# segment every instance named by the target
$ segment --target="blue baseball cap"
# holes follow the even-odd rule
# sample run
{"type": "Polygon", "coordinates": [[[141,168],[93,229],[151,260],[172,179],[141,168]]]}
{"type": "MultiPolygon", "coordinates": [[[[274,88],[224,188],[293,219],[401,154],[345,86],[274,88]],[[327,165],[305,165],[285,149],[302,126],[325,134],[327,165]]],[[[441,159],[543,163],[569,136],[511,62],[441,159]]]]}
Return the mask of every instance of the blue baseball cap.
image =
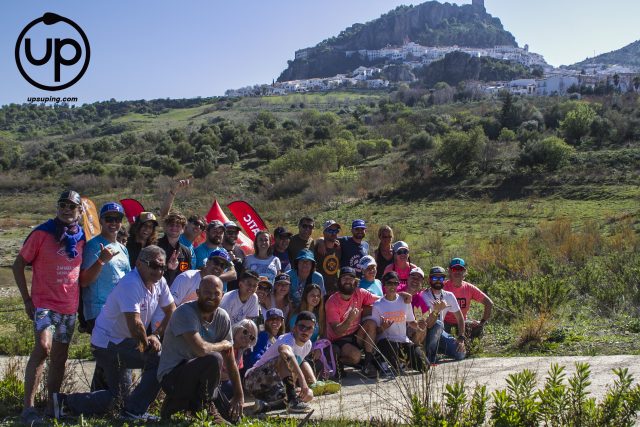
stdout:
{"type": "Polygon", "coordinates": [[[277,308],[273,307],[275,308],[268,309],[266,312],[265,320],[268,320],[272,318],[277,317],[284,319],[285,318],[283,313],[281,309],[277,308]]]}
{"type": "Polygon", "coordinates": [[[223,248],[219,248],[212,251],[211,251],[208,257],[208,259],[219,258],[223,260],[228,264],[232,263],[231,262],[231,259],[227,251],[223,248]]]}
{"type": "Polygon", "coordinates": [[[466,264],[463,258],[454,258],[450,261],[449,268],[457,267],[461,267],[466,269],[466,264]]]}
{"type": "Polygon", "coordinates": [[[356,277],[356,271],[354,268],[347,266],[345,266],[340,268],[340,272],[339,276],[341,277],[346,275],[350,275],[354,277],[356,277]]]}
{"type": "Polygon", "coordinates": [[[360,219],[357,219],[352,222],[352,229],[361,228],[365,228],[366,230],[366,224],[364,220],[360,219]]]}
{"type": "Polygon", "coordinates": [[[103,217],[105,214],[113,212],[118,213],[122,218],[124,215],[124,210],[122,206],[118,203],[114,202],[108,202],[103,205],[102,206],[100,210],[100,217],[103,217]]]}
{"type": "Polygon", "coordinates": [[[295,259],[296,262],[303,260],[308,260],[314,263],[315,263],[315,259],[312,252],[308,249],[303,249],[298,252],[298,253],[295,259]]]}

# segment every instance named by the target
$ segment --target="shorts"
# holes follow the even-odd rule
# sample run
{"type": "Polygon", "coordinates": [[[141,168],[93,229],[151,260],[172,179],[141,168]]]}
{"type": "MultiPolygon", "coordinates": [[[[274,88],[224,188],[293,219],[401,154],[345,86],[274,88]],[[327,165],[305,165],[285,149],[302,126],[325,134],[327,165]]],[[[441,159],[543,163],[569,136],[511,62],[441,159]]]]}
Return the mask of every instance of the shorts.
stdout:
{"type": "Polygon", "coordinates": [[[36,308],[34,318],[34,330],[36,341],[42,331],[49,329],[52,334],[53,341],[64,344],[69,344],[73,336],[77,314],[61,314],[50,309],[36,308]]]}
{"type": "Polygon", "coordinates": [[[274,402],[286,398],[286,390],[281,378],[278,374],[276,365],[280,357],[276,357],[257,368],[253,368],[245,375],[245,388],[257,399],[263,400],[267,402],[274,402]]]}
{"type": "Polygon", "coordinates": [[[353,333],[352,334],[341,337],[331,342],[334,345],[340,349],[346,344],[350,344],[358,348],[361,348],[362,346],[358,344],[357,333],[357,331],[353,333]]]}

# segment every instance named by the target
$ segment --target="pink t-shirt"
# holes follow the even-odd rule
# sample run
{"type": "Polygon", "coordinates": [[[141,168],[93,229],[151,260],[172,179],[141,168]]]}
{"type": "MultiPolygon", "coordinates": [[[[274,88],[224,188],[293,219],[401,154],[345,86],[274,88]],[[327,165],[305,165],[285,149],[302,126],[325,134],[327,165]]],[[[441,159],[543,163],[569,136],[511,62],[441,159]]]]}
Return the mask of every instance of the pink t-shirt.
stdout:
{"type": "MultiPolygon", "coordinates": [[[[415,319],[419,320],[423,318],[426,318],[425,314],[429,312],[429,308],[422,296],[423,290],[413,295],[411,304],[413,308],[415,319]]],[[[407,292],[407,284],[398,285],[397,292],[407,292]]]]}
{"type": "Polygon", "coordinates": [[[67,256],[64,245],[57,242],[52,234],[41,230],[36,230],[28,238],[20,250],[20,254],[25,261],[32,265],[33,274],[32,278],[31,297],[35,308],[46,308],[62,314],[73,314],[77,312],[79,299],[79,274],[82,261],[82,254],[86,241],[80,241],[77,245],[78,256],[72,259],[67,256]]]}
{"type": "Polygon", "coordinates": [[[350,335],[357,331],[362,316],[358,316],[341,336],[336,335],[330,325],[332,323],[342,323],[346,317],[347,310],[351,307],[355,307],[361,310],[363,306],[372,306],[379,298],[363,288],[356,288],[353,294],[349,300],[343,300],[340,293],[335,293],[328,298],[325,304],[326,329],[327,337],[331,342],[341,337],[350,335]]]}
{"type": "MultiPolygon", "coordinates": [[[[463,281],[461,287],[456,287],[451,280],[445,280],[443,289],[454,294],[457,300],[464,319],[466,320],[467,314],[472,300],[479,302],[482,302],[487,295],[484,293],[473,284],[463,281]]],[[[445,323],[456,324],[456,320],[453,313],[449,312],[444,319],[445,323]]]]}
{"type": "Polygon", "coordinates": [[[385,269],[383,273],[384,275],[388,272],[394,271],[398,274],[399,280],[401,286],[406,286],[407,284],[411,269],[415,268],[417,266],[409,262],[409,267],[403,269],[399,268],[393,263],[390,263],[385,269]]]}

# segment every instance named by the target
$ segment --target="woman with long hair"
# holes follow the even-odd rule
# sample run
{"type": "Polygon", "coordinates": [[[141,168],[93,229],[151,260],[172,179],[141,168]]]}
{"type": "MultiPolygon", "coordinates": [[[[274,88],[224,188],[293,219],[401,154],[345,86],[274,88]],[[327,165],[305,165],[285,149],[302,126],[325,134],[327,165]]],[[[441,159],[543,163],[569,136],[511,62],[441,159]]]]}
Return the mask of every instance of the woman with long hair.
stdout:
{"type": "Polygon", "coordinates": [[[384,225],[378,230],[379,246],[374,252],[374,256],[377,266],[376,279],[381,279],[387,266],[393,263],[393,254],[392,243],[394,236],[393,231],[390,226],[384,225]]]}
{"type": "Polygon", "coordinates": [[[399,283],[402,287],[406,287],[409,278],[410,272],[417,265],[410,263],[409,249],[408,244],[403,241],[399,241],[393,244],[393,262],[385,268],[384,273],[395,271],[398,275],[399,279],[399,283]]]}
{"type": "Polygon", "coordinates": [[[316,263],[312,252],[307,249],[302,249],[297,255],[293,263],[293,268],[289,273],[291,279],[290,298],[295,309],[300,305],[302,299],[302,295],[306,287],[312,283],[316,284],[320,287],[323,298],[326,294],[324,284],[324,280],[321,274],[316,271],[316,263]]]}
{"type": "Polygon", "coordinates": [[[304,288],[300,305],[298,310],[297,310],[290,316],[288,324],[290,331],[295,324],[297,318],[297,314],[302,311],[311,311],[316,317],[317,321],[315,325],[313,333],[311,337],[311,341],[314,342],[320,337],[324,337],[325,319],[324,303],[320,286],[315,283],[311,283],[304,288]]]}
{"type": "Polygon", "coordinates": [[[265,276],[274,281],[275,277],[281,269],[280,259],[273,255],[273,250],[270,233],[263,230],[256,233],[254,240],[254,254],[246,257],[244,263],[245,270],[254,270],[261,276],[265,276]]]}
{"type": "Polygon", "coordinates": [[[274,286],[270,296],[270,308],[277,308],[281,310],[285,319],[288,318],[291,309],[290,292],[291,280],[289,275],[285,273],[281,273],[276,276],[274,286]]]}
{"type": "Polygon", "coordinates": [[[158,239],[157,232],[158,222],[155,215],[150,212],[142,212],[136,219],[134,223],[130,226],[129,235],[126,246],[129,254],[130,266],[134,267],[137,261],[138,255],[143,248],[150,245],[156,245],[158,239]]]}

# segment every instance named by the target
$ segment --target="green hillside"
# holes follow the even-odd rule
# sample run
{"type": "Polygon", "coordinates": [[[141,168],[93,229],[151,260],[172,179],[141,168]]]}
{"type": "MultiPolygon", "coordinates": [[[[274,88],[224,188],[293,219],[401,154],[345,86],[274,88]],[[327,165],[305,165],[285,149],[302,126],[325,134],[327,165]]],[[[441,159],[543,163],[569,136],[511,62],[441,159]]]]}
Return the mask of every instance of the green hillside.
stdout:
{"type": "Polygon", "coordinates": [[[578,69],[586,66],[595,64],[614,65],[618,65],[634,67],[640,67],[640,39],[627,45],[620,49],[599,55],[574,64],[570,67],[578,69]]]}

